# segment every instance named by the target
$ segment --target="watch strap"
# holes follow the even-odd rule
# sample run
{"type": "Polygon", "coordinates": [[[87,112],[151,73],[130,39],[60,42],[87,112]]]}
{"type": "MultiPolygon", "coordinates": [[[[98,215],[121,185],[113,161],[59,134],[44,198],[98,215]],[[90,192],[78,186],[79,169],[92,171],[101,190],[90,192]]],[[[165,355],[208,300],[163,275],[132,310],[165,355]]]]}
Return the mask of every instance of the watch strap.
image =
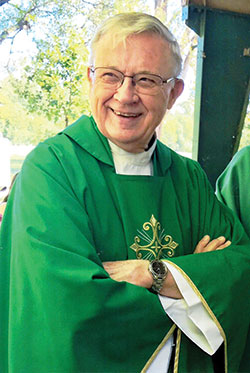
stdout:
{"type": "Polygon", "coordinates": [[[163,286],[164,281],[167,275],[168,270],[164,263],[160,260],[155,260],[149,263],[149,271],[151,274],[153,278],[153,283],[151,289],[154,292],[158,294],[162,288],[163,286]],[[153,268],[156,266],[157,266],[157,271],[153,268]]]}

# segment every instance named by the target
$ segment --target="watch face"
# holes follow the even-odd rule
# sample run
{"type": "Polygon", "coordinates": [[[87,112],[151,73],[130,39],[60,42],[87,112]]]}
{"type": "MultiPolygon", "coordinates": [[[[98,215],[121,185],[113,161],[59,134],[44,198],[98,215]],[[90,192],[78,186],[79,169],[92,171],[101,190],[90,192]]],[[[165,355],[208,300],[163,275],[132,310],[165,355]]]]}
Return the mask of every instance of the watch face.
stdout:
{"type": "Polygon", "coordinates": [[[166,271],[164,264],[160,261],[156,261],[152,262],[152,267],[154,271],[157,275],[163,275],[167,272],[166,271]]]}

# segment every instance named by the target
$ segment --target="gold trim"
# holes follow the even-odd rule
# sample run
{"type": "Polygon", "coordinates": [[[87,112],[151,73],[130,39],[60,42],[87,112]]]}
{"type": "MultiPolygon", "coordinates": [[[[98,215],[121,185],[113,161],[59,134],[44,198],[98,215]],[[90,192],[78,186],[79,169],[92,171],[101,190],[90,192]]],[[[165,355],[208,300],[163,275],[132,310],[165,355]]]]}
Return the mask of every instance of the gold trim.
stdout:
{"type": "Polygon", "coordinates": [[[181,331],[179,328],[177,331],[176,345],[175,350],[174,367],[173,373],[178,373],[179,363],[180,348],[181,340],[181,331]]]}
{"type": "Polygon", "coordinates": [[[189,284],[192,288],[196,294],[200,299],[203,305],[215,323],[219,330],[224,340],[225,352],[225,373],[229,372],[228,371],[228,367],[227,348],[227,341],[225,333],[223,329],[213,312],[208,305],[206,301],[201,294],[195,285],[192,281],[182,269],[174,263],[168,260],[163,260],[165,261],[172,265],[179,271],[189,284]]]}
{"type": "Polygon", "coordinates": [[[170,329],[167,334],[164,338],[160,344],[149,359],[146,364],[143,368],[141,372],[142,373],[146,373],[147,370],[155,359],[158,354],[160,351],[164,346],[168,339],[170,338],[174,331],[176,327],[176,325],[173,325],[170,329]]]}
{"type": "Polygon", "coordinates": [[[224,343],[224,347],[225,361],[224,360],[225,366],[225,373],[229,372],[228,371],[228,365],[227,350],[227,342],[225,338],[224,343]]]}
{"type": "Polygon", "coordinates": [[[174,256],[174,251],[178,245],[173,239],[170,235],[164,234],[164,228],[162,231],[160,222],[155,219],[154,215],[152,215],[149,222],[145,222],[143,225],[143,231],[138,231],[139,235],[134,237],[134,243],[129,247],[136,252],[137,259],[148,259],[150,260],[155,259],[159,259],[163,257],[170,257],[174,256]],[[152,237],[146,232],[150,230],[152,231],[152,237]],[[147,242],[148,243],[142,246],[141,241],[147,242]],[[147,254],[141,254],[144,250],[147,254]]]}

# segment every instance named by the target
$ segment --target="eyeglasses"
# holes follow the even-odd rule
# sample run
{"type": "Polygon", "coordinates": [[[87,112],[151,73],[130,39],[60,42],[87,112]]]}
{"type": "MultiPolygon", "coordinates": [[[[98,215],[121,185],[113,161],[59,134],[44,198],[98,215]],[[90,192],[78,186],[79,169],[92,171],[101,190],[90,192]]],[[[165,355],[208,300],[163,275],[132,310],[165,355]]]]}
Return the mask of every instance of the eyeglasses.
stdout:
{"type": "Polygon", "coordinates": [[[95,76],[96,80],[101,83],[104,87],[112,89],[117,89],[121,87],[124,81],[125,77],[131,78],[137,92],[140,93],[150,95],[154,95],[158,93],[163,85],[175,79],[174,76],[168,79],[164,79],[158,75],[146,73],[138,73],[132,76],[125,75],[120,71],[113,68],[101,67],[95,67],[97,68],[92,67],[91,71],[95,76]]]}

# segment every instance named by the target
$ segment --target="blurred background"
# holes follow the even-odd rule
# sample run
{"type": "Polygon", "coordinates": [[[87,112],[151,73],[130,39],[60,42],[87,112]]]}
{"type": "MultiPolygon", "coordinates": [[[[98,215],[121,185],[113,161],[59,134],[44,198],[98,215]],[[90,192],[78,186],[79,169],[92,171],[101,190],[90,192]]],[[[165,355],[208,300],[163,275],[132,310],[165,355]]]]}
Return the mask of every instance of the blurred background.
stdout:
{"type": "MultiPolygon", "coordinates": [[[[0,188],[8,186],[14,174],[19,171],[26,155],[35,145],[69,125],[83,114],[89,114],[87,71],[90,41],[97,26],[110,15],[122,12],[140,11],[155,15],[167,25],[180,43],[183,60],[183,70],[182,77],[185,82],[185,90],[171,111],[166,114],[159,131],[159,139],[174,150],[192,158],[194,104],[197,51],[197,35],[182,21],[182,8],[181,0],[91,0],[87,1],[79,0],[0,0],[0,188]]],[[[250,144],[250,111],[248,106],[240,147],[250,144]]]]}

